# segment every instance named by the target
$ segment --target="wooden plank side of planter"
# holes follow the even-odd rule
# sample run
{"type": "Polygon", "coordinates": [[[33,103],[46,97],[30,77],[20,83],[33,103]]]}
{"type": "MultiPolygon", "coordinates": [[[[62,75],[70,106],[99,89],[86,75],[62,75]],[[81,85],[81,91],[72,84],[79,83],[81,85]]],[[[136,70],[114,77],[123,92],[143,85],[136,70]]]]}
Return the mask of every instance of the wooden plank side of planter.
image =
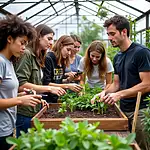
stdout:
{"type": "Polygon", "coordinates": [[[123,112],[121,110],[117,104],[115,102],[114,107],[114,108],[118,114],[121,118],[126,118],[127,120],[127,118],[123,112]]]}
{"type": "MultiPolygon", "coordinates": [[[[119,108],[117,105],[114,105],[114,107],[120,117],[121,118],[73,118],[71,119],[75,122],[83,121],[84,120],[88,120],[89,124],[90,123],[100,122],[100,125],[97,127],[100,129],[111,131],[127,131],[128,129],[128,120],[127,118],[119,108]]],[[[60,128],[60,123],[66,118],[41,118],[42,115],[45,111],[46,113],[47,108],[44,107],[40,112],[33,117],[31,121],[31,125],[33,126],[33,120],[35,117],[38,118],[41,123],[44,123],[44,128],[49,129],[47,128],[58,129],[60,128]]],[[[50,108],[56,108],[60,107],[61,104],[56,103],[54,104],[49,104],[50,108]]]]}

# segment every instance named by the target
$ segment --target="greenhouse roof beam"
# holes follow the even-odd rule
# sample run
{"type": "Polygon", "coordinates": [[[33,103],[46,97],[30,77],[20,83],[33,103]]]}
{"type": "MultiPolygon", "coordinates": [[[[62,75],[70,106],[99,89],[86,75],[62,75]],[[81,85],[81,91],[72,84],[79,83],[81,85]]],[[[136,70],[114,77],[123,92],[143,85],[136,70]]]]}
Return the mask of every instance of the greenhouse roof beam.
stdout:
{"type": "MultiPolygon", "coordinates": [[[[100,20],[100,17],[91,13],[86,10],[82,8],[81,7],[82,10],[92,15],[93,16],[95,16],[99,18],[100,20]]],[[[85,15],[81,15],[84,16],[85,16],[85,15]]],[[[86,15],[86,16],[87,16],[88,15],[86,15]]]]}
{"type": "Polygon", "coordinates": [[[135,19],[137,21],[138,21],[146,16],[146,14],[150,14],[150,10],[149,10],[143,14],[135,19]]]}
{"type": "Polygon", "coordinates": [[[59,22],[55,24],[52,26],[50,27],[52,28],[57,25],[66,20],[70,18],[74,15],[77,15],[75,14],[77,13],[73,14],[68,17],[67,17],[59,22]]]}
{"type": "Polygon", "coordinates": [[[78,0],[74,0],[76,12],[77,17],[79,14],[79,5],[78,0]]]}
{"type": "Polygon", "coordinates": [[[10,0],[4,3],[2,3],[4,4],[0,6],[0,10],[1,9],[15,1],[16,0],[10,0]]]}
{"type": "MultiPolygon", "coordinates": [[[[59,16],[61,15],[67,11],[73,8],[74,6],[60,13],[59,16]]],[[[44,24],[56,18],[56,16],[54,16],[54,17],[49,19],[45,22],[44,23],[44,24]]],[[[69,14],[68,16],[70,16],[69,14]]],[[[53,15],[52,14],[52,16],[53,16],[53,15]]],[[[65,16],[66,16],[66,15],[65,14],[65,16]]]]}
{"type": "Polygon", "coordinates": [[[11,15],[11,13],[1,8],[0,10],[0,14],[1,13],[5,15],[11,15]]]}
{"type": "Polygon", "coordinates": [[[45,0],[39,0],[41,1],[37,2],[24,10],[18,13],[17,15],[20,15],[25,12],[37,5],[44,1],[45,0]]]}
{"type": "Polygon", "coordinates": [[[112,6],[125,12],[133,16],[138,17],[136,15],[127,11],[116,6],[107,2],[106,1],[107,4],[112,6]]]}
{"type": "MultiPolygon", "coordinates": [[[[55,13],[51,15],[47,15],[49,16],[45,18],[38,22],[39,23],[34,24],[34,26],[35,26],[44,21],[48,19],[50,19],[48,18],[52,16],[56,14],[55,13]]],[[[74,7],[75,6],[72,7],[68,9],[65,8],[67,7],[60,9],[62,10],[60,10],[56,12],[60,12],[65,9],[65,11],[63,13],[74,7]]],[[[69,5],[66,7],[71,6],[73,5],[73,3],[69,5]]],[[[59,13],[59,15],[60,15],[60,14],[59,13]]],[[[56,17],[56,16],[55,15],[55,17],[56,17]]]]}
{"type": "Polygon", "coordinates": [[[81,4],[78,5],[82,6],[85,7],[85,8],[90,10],[96,13],[97,15],[97,11],[94,10],[88,7],[81,4]]]}
{"type": "Polygon", "coordinates": [[[118,2],[130,8],[143,14],[144,12],[136,8],[129,5],[125,3],[120,1],[121,0],[115,0],[118,2]]]}
{"type": "Polygon", "coordinates": [[[54,6],[50,0],[48,0],[48,1],[57,15],[58,17],[58,14],[54,6]]]}
{"type": "MultiPolygon", "coordinates": [[[[26,21],[30,19],[44,11],[53,6],[49,6],[45,8],[40,11],[29,17],[24,21],[26,21]]],[[[53,4],[53,5],[57,4],[59,1],[58,1],[53,4]]]]}

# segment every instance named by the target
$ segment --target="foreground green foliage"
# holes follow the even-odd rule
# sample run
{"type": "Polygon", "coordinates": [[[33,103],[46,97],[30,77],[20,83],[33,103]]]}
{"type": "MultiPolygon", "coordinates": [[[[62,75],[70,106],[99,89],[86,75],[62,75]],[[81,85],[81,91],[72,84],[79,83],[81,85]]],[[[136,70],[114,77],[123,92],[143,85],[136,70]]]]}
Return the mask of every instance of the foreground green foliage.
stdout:
{"type": "Polygon", "coordinates": [[[108,107],[109,106],[103,103],[105,102],[97,102],[96,100],[94,104],[91,104],[91,100],[94,96],[96,94],[101,92],[102,90],[102,89],[98,87],[92,88],[90,88],[87,84],[85,85],[84,85],[83,89],[82,94],[76,94],[78,93],[67,91],[69,92],[65,95],[61,97],[62,103],[61,108],[60,106],[59,112],[63,113],[66,112],[66,108],[69,108],[71,112],[72,112],[77,109],[79,110],[83,110],[88,109],[99,114],[101,114],[105,113],[108,107]],[[67,104],[67,107],[66,106],[67,104]]]}
{"type": "MultiPolygon", "coordinates": [[[[146,111],[144,111],[145,118],[144,118],[144,127],[145,127],[145,131],[146,131],[146,133],[148,134],[148,141],[150,141],[150,97],[148,97],[146,100],[148,100],[149,102],[147,109],[146,109],[146,111]]],[[[149,143],[150,143],[150,142],[149,143]]]]}
{"type": "Polygon", "coordinates": [[[109,135],[105,134],[102,130],[96,129],[99,123],[92,124],[88,124],[88,122],[87,121],[75,123],[69,118],[67,118],[61,123],[61,127],[59,130],[51,129],[43,129],[43,124],[42,124],[36,119],[34,120],[35,128],[28,129],[30,130],[25,134],[23,131],[18,139],[11,137],[7,138],[7,142],[10,144],[16,145],[15,150],[132,150],[132,148],[128,145],[134,140],[135,136],[135,134],[131,134],[126,138],[122,138],[115,135],[109,135]]]}

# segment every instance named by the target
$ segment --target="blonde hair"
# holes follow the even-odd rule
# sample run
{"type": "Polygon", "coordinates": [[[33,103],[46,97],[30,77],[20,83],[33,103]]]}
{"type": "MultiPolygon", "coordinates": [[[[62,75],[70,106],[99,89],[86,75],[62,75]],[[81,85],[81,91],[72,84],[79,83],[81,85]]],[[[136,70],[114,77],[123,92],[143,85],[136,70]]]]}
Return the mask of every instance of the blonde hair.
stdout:
{"type": "Polygon", "coordinates": [[[85,61],[84,70],[87,76],[90,77],[91,77],[93,70],[93,64],[90,58],[90,53],[94,51],[95,51],[101,54],[101,57],[98,64],[99,72],[99,78],[103,81],[104,81],[107,69],[106,51],[104,46],[102,42],[97,40],[95,41],[93,41],[89,46],[86,51],[84,61],[85,61]]]}

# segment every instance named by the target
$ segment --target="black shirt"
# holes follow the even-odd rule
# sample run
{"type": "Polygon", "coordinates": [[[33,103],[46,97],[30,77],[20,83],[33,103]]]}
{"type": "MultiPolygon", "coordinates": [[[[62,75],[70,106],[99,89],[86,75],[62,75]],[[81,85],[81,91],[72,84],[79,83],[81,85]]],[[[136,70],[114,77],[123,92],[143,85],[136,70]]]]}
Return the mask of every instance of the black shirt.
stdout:
{"type": "MultiPolygon", "coordinates": [[[[48,52],[46,56],[45,63],[45,67],[43,69],[43,83],[44,85],[48,85],[50,83],[55,83],[62,84],[62,80],[64,75],[64,68],[66,67],[57,65],[57,62],[56,57],[53,52],[48,52]]],[[[45,94],[49,95],[43,98],[46,100],[48,101],[46,102],[57,102],[58,96],[50,93],[45,93],[45,94]]]]}
{"type": "MultiPolygon", "coordinates": [[[[119,76],[120,86],[120,90],[124,90],[132,87],[140,83],[141,81],[139,74],[141,72],[143,72],[150,71],[150,50],[142,45],[136,43],[132,43],[129,48],[125,51],[124,52],[120,52],[115,56],[114,61],[114,73],[118,75],[119,76]]],[[[131,112],[135,110],[136,100],[137,98],[135,97],[131,97],[133,98],[127,98],[121,99],[120,103],[120,107],[122,111],[127,112],[131,112]]],[[[150,94],[150,93],[144,93],[146,94],[142,95],[140,106],[140,109],[145,108],[148,102],[143,100],[150,94]]]]}

